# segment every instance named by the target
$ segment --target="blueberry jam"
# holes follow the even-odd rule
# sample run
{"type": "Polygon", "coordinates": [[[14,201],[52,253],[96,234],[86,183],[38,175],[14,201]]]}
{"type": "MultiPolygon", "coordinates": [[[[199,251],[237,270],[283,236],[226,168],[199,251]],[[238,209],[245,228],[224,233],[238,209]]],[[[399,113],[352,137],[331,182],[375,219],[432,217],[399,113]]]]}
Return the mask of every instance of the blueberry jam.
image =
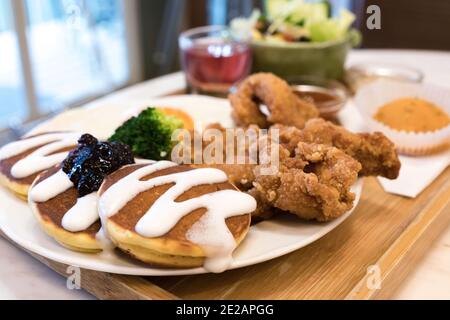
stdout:
{"type": "Polygon", "coordinates": [[[125,165],[134,163],[134,158],[128,145],[118,142],[99,142],[94,136],[85,133],[78,141],[78,147],[69,153],[68,157],[62,162],[62,169],[74,184],[78,191],[78,196],[82,197],[99,189],[105,177],[125,165]]]}

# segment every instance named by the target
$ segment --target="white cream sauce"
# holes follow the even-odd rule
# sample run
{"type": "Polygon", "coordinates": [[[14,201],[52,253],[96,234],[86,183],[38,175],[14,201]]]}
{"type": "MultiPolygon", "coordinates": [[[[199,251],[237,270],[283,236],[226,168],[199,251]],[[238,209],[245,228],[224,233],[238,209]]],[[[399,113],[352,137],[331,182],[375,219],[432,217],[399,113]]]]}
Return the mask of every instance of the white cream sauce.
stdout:
{"type": "Polygon", "coordinates": [[[80,133],[48,133],[37,136],[16,141],[6,145],[0,149],[0,160],[11,158],[34,148],[39,147],[29,155],[15,163],[11,169],[11,175],[15,178],[19,179],[27,177],[51,167],[62,162],[66,157],[69,152],[63,152],[55,153],[57,151],[68,147],[77,145],[77,142],[80,137],[80,133]]]}
{"type": "Polygon", "coordinates": [[[195,186],[226,182],[228,179],[226,174],[221,170],[209,168],[195,169],[188,171],[161,176],[145,181],[141,181],[144,177],[161,170],[177,166],[177,164],[166,161],[162,161],[141,168],[123,178],[113,185],[99,198],[99,211],[102,219],[113,216],[130,201],[140,193],[158,186],[175,183],[175,185],[157,199],[150,209],[138,222],[135,229],[138,234],[149,238],[163,236],[173,228],[182,218],[196,209],[203,208],[207,211],[200,220],[196,222],[186,235],[189,240],[198,245],[203,249],[207,257],[204,266],[210,272],[224,272],[232,262],[232,254],[237,245],[233,236],[227,226],[225,220],[230,217],[251,213],[256,209],[256,200],[248,194],[233,190],[224,190],[208,194],[181,202],[174,201],[180,196],[195,186]]]}
{"type": "MultiPolygon", "coordinates": [[[[62,220],[62,227],[69,232],[78,232],[86,230],[90,226],[99,219],[97,207],[98,201],[97,191],[80,198],[78,198],[76,204],[66,212],[62,220]]],[[[74,186],[67,175],[61,170],[60,170],[31,188],[29,197],[31,201],[38,203],[49,201],[58,195],[66,191],[74,186]]]]}
{"type": "Polygon", "coordinates": [[[74,186],[72,182],[67,175],[61,169],[59,171],[42,181],[32,187],[30,191],[30,199],[35,202],[46,202],[60,194],[66,191],[74,186]]]}
{"type": "Polygon", "coordinates": [[[102,226],[96,235],[96,239],[97,241],[100,245],[103,250],[103,253],[109,252],[106,254],[104,254],[104,256],[108,256],[112,253],[115,248],[115,244],[111,241],[109,236],[107,232],[104,228],[103,226],[102,226]]]}
{"type": "Polygon", "coordinates": [[[81,198],[78,198],[76,203],[74,207],[67,211],[62,220],[62,227],[66,230],[72,232],[77,232],[82,231],[87,229],[99,219],[98,211],[97,207],[98,201],[98,197],[97,192],[93,192],[81,198]]]}

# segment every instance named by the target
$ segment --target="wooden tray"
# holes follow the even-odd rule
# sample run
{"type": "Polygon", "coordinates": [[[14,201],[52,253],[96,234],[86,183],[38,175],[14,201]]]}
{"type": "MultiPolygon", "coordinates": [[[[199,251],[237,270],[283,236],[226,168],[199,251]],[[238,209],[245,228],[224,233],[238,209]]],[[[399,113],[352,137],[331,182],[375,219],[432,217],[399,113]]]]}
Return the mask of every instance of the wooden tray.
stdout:
{"type": "MultiPolygon", "coordinates": [[[[361,200],[352,215],[344,223],[321,239],[306,247],[290,254],[261,264],[230,271],[218,275],[213,274],[171,277],[145,277],[117,275],[87,270],[81,270],[81,287],[100,299],[385,299],[391,296],[410,270],[414,269],[417,263],[432,243],[450,223],[450,168],[446,169],[430,186],[415,199],[404,198],[386,193],[375,178],[365,178],[361,200]],[[375,288],[371,285],[377,278],[381,279],[380,288],[375,288]]],[[[30,252],[28,253],[58,273],[67,277],[67,266],[30,252]]],[[[184,94],[184,85],[173,84],[179,89],[170,90],[163,95],[184,94]]]]}
{"type": "MultiPolygon", "coordinates": [[[[293,299],[366,299],[389,298],[408,273],[416,264],[433,241],[450,222],[450,167],[416,199],[409,199],[385,193],[375,178],[366,178],[360,203],[351,217],[340,226],[324,237],[309,246],[285,256],[257,265],[230,271],[217,275],[213,274],[190,276],[166,277],[144,277],[116,275],[86,270],[81,271],[81,284],[83,288],[100,299],[293,299]],[[379,288],[372,283],[379,278],[381,282],[379,288]]],[[[40,256],[30,253],[39,260],[62,275],[67,276],[67,266],[49,260],[40,256]]]]}

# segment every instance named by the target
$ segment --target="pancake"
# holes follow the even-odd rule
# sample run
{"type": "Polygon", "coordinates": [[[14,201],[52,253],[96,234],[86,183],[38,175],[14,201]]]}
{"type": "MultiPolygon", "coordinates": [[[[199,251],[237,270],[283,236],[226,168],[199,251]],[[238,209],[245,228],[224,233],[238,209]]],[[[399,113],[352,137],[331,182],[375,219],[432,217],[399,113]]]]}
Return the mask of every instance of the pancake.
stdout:
{"type": "MultiPolygon", "coordinates": [[[[230,216],[222,219],[222,223],[234,240],[232,249],[229,253],[229,257],[236,246],[245,238],[250,226],[250,214],[256,206],[254,199],[248,195],[239,191],[228,181],[225,173],[216,169],[196,169],[187,165],[178,165],[165,161],[150,165],[140,164],[123,167],[105,179],[99,191],[99,212],[104,229],[111,240],[121,250],[139,260],[152,265],[177,268],[188,268],[206,266],[205,261],[211,260],[211,252],[221,249],[222,243],[208,244],[211,232],[208,228],[213,228],[214,232],[221,233],[218,217],[226,211],[235,212],[230,216]],[[143,232],[149,225],[143,222],[146,218],[150,218],[150,227],[161,233],[149,236],[143,232]],[[213,198],[218,207],[209,205],[208,211],[200,201],[213,198]],[[181,214],[175,207],[191,206],[187,203],[199,203],[181,214]],[[108,207],[109,202],[122,202],[118,207],[108,207]],[[170,193],[174,197],[172,202],[164,202],[170,193]],[[149,187],[157,178],[165,181],[149,187]],[[132,189],[140,185],[141,190],[134,195],[132,189]],[[182,185],[186,187],[177,193],[172,191],[182,185]],[[171,176],[178,177],[176,182],[170,179],[171,176]],[[196,178],[204,182],[195,183],[196,178]],[[226,201],[233,198],[240,201],[226,201]],[[210,221],[215,221],[211,227],[210,221]],[[203,237],[206,242],[199,240],[203,237]],[[134,175],[135,180],[131,181],[134,175]]],[[[221,262],[217,270],[217,264],[209,263],[210,271],[219,272],[229,264],[221,262]]]]}
{"type": "MultiPolygon", "coordinates": [[[[71,187],[52,198],[43,202],[39,202],[33,201],[33,189],[40,183],[53,176],[61,170],[59,165],[44,172],[37,177],[35,182],[31,185],[29,200],[29,206],[43,229],[47,234],[68,249],[75,251],[89,253],[94,253],[102,251],[102,247],[95,237],[101,228],[100,219],[81,231],[73,232],[66,230],[63,226],[63,219],[67,212],[77,204],[78,198],[78,193],[75,187],[71,187]]],[[[96,210],[96,201],[95,206],[94,210],[96,210]]]]}
{"type": "Polygon", "coordinates": [[[18,141],[3,146],[0,150],[0,184],[12,191],[23,200],[27,200],[28,191],[31,185],[38,175],[47,169],[59,162],[76,146],[77,142],[78,134],[74,133],[54,132],[48,132],[23,138],[18,141]],[[50,146],[56,146],[45,156],[56,156],[56,161],[49,161],[45,168],[36,168],[24,176],[18,176],[13,174],[13,167],[20,161],[31,157],[50,146]],[[38,141],[46,136],[50,138],[38,141]],[[62,141],[62,137],[66,137],[66,142],[62,141]],[[35,143],[29,143],[34,139],[35,143]],[[58,154],[62,155],[59,158],[58,154]]]}

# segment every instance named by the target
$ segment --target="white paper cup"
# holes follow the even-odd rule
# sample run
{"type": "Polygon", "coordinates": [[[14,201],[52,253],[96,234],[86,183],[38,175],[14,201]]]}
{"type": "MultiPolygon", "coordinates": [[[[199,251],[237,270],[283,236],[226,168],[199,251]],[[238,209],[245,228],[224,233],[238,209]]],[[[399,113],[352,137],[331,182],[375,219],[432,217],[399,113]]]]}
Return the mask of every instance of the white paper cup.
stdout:
{"type": "Polygon", "coordinates": [[[398,130],[393,129],[374,119],[374,115],[376,114],[380,107],[396,99],[410,97],[423,99],[431,102],[435,104],[448,114],[450,115],[450,89],[428,84],[415,84],[383,79],[366,85],[360,88],[355,97],[355,104],[367,123],[371,131],[378,131],[383,133],[395,143],[400,153],[411,155],[423,155],[432,153],[445,148],[450,144],[450,126],[434,131],[417,133],[398,130]]]}

